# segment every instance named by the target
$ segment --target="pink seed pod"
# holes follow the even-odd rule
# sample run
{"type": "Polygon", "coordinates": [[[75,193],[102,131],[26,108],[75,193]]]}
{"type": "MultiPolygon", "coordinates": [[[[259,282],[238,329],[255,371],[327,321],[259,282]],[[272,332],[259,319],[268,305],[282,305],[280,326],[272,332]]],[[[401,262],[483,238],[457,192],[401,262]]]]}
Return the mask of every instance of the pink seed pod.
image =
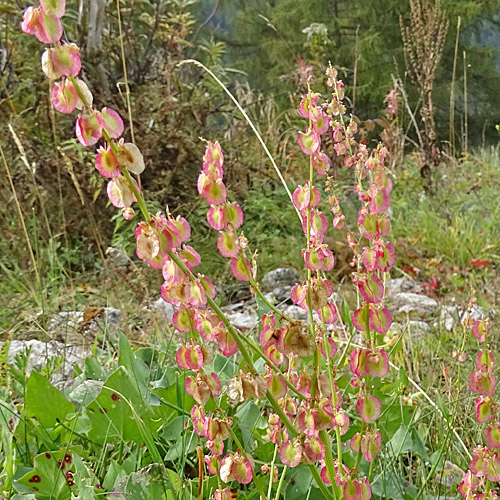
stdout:
{"type": "Polygon", "coordinates": [[[302,458],[302,447],[296,439],[292,441],[288,441],[282,444],[279,448],[279,455],[281,460],[283,464],[291,468],[297,467],[300,463],[302,458]]]}
{"type": "Polygon", "coordinates": [[[320,141],[319,136],[315,130],[310,129],[305,132],[300,132],[298,135],[298,142],[299,146],[303,152],[307,155],[312,155],[318,151],[320,146],[320,141]]]}
{"type": "Polygon", "coordinates": [[[64,80],[55,84],[54,85],[51,95],[52,104],[56,110],[62,113],[68,114],[74,111],[76,107],[79,100],[78,95],[74,87],[71,82],[67,80],[64,80]]]}
{"type": "Polygon", "coordinates": [[[366,423],[372,423],[377,420],[381,413],[381,404],[379,400],[374,396],[370,394],[366,394],[358,397],[356,408],[360,415],[362,420],[366,423]]]}

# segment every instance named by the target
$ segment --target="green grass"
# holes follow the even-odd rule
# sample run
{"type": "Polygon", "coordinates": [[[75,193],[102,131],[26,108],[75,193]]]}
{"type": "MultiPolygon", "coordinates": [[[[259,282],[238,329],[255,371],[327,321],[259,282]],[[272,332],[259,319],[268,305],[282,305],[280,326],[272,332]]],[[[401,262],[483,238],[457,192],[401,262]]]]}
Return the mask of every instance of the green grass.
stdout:
{"type": "Polygon", "coordinates": [[[500,264],[500,205],[497,200],[500,189],[500,162],[498,150],[487,152],[481,151],[464,161],[439,165],[433,174],[433,188],[429,193],[424,190],[418,166],[407,160],[396,174],[395,188],[392,195],[393,212],[391,234],[396,244],[399,266],[414,267],[418,279],[425,281],[431,275],[436,275],[441,282],[445,292],[449,291],[455,293],[473,286],[493,304],[498,304],[497,291],[499,286],[498,271],[500,264]],[[480,266],[481,260],[490,264],[480,266]]]}

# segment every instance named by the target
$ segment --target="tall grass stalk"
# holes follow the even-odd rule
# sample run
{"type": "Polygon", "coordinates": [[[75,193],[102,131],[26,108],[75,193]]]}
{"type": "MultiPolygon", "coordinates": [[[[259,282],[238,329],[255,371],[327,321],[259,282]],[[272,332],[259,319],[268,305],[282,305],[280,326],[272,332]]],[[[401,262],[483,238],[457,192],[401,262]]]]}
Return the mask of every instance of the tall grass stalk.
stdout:
{"type": "Polygon", "coordinates": [[[467,58],[466,51],[463,51],[463,60],[464,82],[463,92],[464,96],[464,127],[463,148],[466,156],[468,152],[468,113],[467,90],[467,58]]]}
{"type": "Polygon", "coordinates": [[[458,54],[458,47],[460,31],[461,21],[461,17],[458,15],[457,28],[453,65],[451,86],[450,93],[450,115],[449,132],[450,152],[452,157],[456,156],[455,155],[455,89],[456,65],[458,54]]]}
{"type": "Polygon", "coordinates": [[[42,310],[44,303],[42,285],[37,263],[26,226],[23,214],[8,164],[1,144],[0,145],[0,155],[2,156],[2,160],[9,182],[19,220],[22,228],[34,272],[36,281],[36,291],[41,295],[42,310]]]}
{"type": "Polygon", "coordinates": [[[180,65],[187,64],[193,64],[201,68],[211,76],[221,87],[240,111],[252,130],[254,132],[267,155],[280,180],[286,191],[291,203],[294,207],[301,224],[302,222],[302,218],[300,213],[293,203],[293,197],[283,176],[273,157],[259,132],[248,115],[238,101],[220,79],[215,74],[199,61],[192,59],[187,59],[178,64],[180,65]]]}

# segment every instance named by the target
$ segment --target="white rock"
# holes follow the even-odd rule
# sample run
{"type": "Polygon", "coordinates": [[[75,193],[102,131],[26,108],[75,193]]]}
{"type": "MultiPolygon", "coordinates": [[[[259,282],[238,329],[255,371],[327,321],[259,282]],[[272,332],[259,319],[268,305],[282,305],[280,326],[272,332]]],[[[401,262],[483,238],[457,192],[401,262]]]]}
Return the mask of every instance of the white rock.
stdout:
{"type": "Polygon", "coordinates": [[[244,308],[246,304],[244,301],[241,301],[236,303],[227,305],[226,306],[222,306],[221,309],[224,313],[228,313],[233,312],[239,309],[243,309],[244,308]]]}
{"type": "Polygon", "coordinates": [[[288,285],[283,285],[285,286],[280,286],[273,289],[272,293],[275,298],[277,302],[281,302],[292,299],[291,298],[291,294],[292,286],[288,285]]]}
{"type": "Polygon", "coordinates": [[[259,319],[256,313],[252,311],[248,311],[246,312],[234,312],[227,314],[227,318],[233,326],[245,332],[251,330],[258,323],[259,319]]]}
{"type": "Polygon", "coordinates": [[[308,316],[308,311],[303,309],[296,305],[289,305],[283,309],[284,314],[285,314],[289,317],[296,320],[308,321],[309,317],[308,316]]]}
{"type": "Polygon", "coordinates": [[[48,327],[48,331],[52,338],[65,340],[69,337],[72,341],[69,343],[74,343],[75,334],[79,335],[93,337],[100,332],[106,332],[112,336],[116,336],[118,327],[120,326],[122,315],[121,311],[112,307],[105,307],[102,314],[97,315],[88,322],[88,324],[84,324],[84,312],[80,311],[64,311],[60,312],[50,320],[48,327]]]}
{"type": "MultiPolygon", "coordinates": [[[[451,331],[464,321],[465,317],[465,309],[458,306],[447,306],[442,307],[440,314],[439,321],[435,323],[435,327],[440,323],[447,331],[451,331]]],[[[485,313],[484,309],[475,304],[470,312],[470,317],[474,320],[480,320],[489,317],[494,317],[496,311],[492,310],[485,313]]]]}
{"type": "Polygon", "coordinates": [[[173,305],[164,301],[161,297],[151,304],[151,310],[157,315],[159,319],[165,322],[170,323],[172,322],[172,319],[176,309],[173,305]]]}
{"type": "Polygon", "coordinates": [[[26,341],[18,340],[14,340],[10,342],[9,351],[9,363],[14,365],[16,356],[20,355],[28,350],[30,352],[27,365],[27,375],[35,368],[43,367],[50,358],[63,356],[64,359],[59,368],[54,374],[51,379],[52,383],[58,384],[66,381],[72,379],[74,368],[77,365],[83,368],[85,358],[90,354],[76,346],[66,345],[60,342],[44,342],[37,340],[30,340],[26,341]]]}
{"type": "Polygon", "coordinates": [[[263,277],[261,281],[262,286],[266,289],[273,290],[278,287],[289,286],[291,287],[296,284],[299,280],[298,273],[294,269],[290,268],[279,268],[266,273],[263,277]]]}
{"type": "Polygon", "coordinates": [[[107,258],[111,263],[120,268],[123,268],[128,266],[130,262],[130,258],[123,250],[113,247],[108,247],[105,252],[107,258]]]}
{"type": "Polygon", "coordinates": [[[421,287],[420,283],[409,279],[405,277],[400,277],[402,278],[388,279],[385,284],[387,296],[392,296],[398,293],[405,292],[418,292],[421,287]]]}
{"type": "Polygon", "coordinates": [[[404,324],[396,322],[393,322],[390,329],[391,333],[392,333],[398,336],[403,334],[405,338],[418,339],[423,337],[429,333],[431,329],[429,324],[423,321],[415,321],[411,320],[404,324]]]}
{"type": "Polygon", "coordinates": [[[399,292],[392,296],[388,297],[388,306],[392,313],[396,315],[404,313],[408,314],[412,312],[422,314],[426,314],[434,312],[438,309],[439,304],[436,299],[423,295],[411,292],[399,292]]]}

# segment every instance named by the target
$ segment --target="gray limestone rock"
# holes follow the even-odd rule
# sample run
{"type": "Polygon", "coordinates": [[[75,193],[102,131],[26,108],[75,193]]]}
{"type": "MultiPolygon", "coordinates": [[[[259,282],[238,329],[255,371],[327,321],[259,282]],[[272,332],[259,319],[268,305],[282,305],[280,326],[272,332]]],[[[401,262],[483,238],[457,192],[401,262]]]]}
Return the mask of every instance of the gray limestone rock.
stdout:
{"type": "Polygon", "coordinates": [[[88,308],[84,311],[64,311],[59,313],[50,320],[48,327],[48,332],[51,338],[69,344],[81,345],[86,346],[93,343],[96,335],[106,335],[115,338],[122,319],[122,315],[121,311],[112,307],[106,307],[102,308],[88,308]]]}
{"type": "Polygon", "coordinates": [[[291,287],[299,281],[299,275],[294,269],[290,268],[279,268],[265,274],[262,279],[261,283],[264,289],[269,290],[273,290],[277,288],[287,286],[291,287]]]}
{"type": "Polygon", "coordinates": [[[419,339],[423,337],[428,334],[431,330],[431,326],[427,323],[423,321],[415,321],[411,320],[404,324],[402,323],[395,322],[391,325],[390,332],[398,336],[403,334],[405,338],[411,338],[412,340],[419,339]]]}
{"type": "Polygon", "coordinates": [[[393,296],[399,293],[406,292],[418,292],[421,288],[421,284],[415,281],[409,279],[405,277],[400,277],[402,278],[388,279],[385,284],[387,296],[393,296]]]}
{"type": "Polygon", "coordinates": [[[415,313],[423,315],[433,313],[437,311],[439,304],[437,300],[428,296],[410,292],[399,292],[395,294],[387,297],[387,304],[389,309],[392,313],[394,315],[415,313]]]}
{"type": "Polygon", "coordinates": [[[26,341],[18,340],[14,340],[10,342],[9,351],[9,363],[13,365],[17,356],[29,351],[29,356],[27,366],[28,375],[35,368],[40,368],[44,366],[50,358],[60,357],[64,357],[64,359],[51,379],[54,384],[59,384],[72,378],[74,367],[77,365],[83,368],[84,360],[90,354],[76,346],[66,345],[60,342],[44,342],[37,340],[30,340],[26,341]]]}
{"type": "Polygon", "coordinates": [[[162,321],[166,321],[167,323],[171,323],[174,314],[176,309],[173,305],[164,301],[161,297],[151,304],[151,309],[158,317],[162,321]]]}
{"type": "Polygon", "coordinates": [[[227,314],[227,318],[233,326],[243,332],[247,332],[257,325],[259,319],[257,315],[253,310],[247,310],[242,312],[232,312],[227,314]]]}
{"type": "Polygon", "coordinates": [[[303,309],[296,305],[289,305],[283,309],[284,314],[285,314],[289,317],[296,320],[307,321],[309,320],[309,313],[308,311],[303,309]]]}

